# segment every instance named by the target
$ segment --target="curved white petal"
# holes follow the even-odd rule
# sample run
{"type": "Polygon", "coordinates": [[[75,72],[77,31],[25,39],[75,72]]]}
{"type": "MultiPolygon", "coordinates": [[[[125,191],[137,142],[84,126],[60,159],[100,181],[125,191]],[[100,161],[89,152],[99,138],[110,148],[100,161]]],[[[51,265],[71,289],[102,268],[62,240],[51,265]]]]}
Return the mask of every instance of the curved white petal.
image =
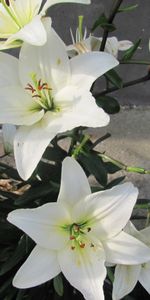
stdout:
{"type": "Polygon", "coordinates": [[[14,86],[16,85],[12,86],[8,86],[0,89],[0,123],[7,123],[17,125],[31,125],[35,123],[40,120],[43,116],[44,115],[44,111],[43,109],[39,110],[37,110],[37,104],[33,101],[31,96],[22,88],[19,86],[14,86]]]}
{"type": "Polygon", "coordinates": [[[111,37],[107,39],[105,47],[105,51],[110,54],[117,58],[118,54],[119,44],[118,39],[115,37],[111,37]]]}
{"type": "Polygon", "coordinates": [[[72,84],[78,87],[79,89],[89,91],[94,81],[108,71],[113,68],[117,66],[119,62],[111,55],[107,53],[102,52],[98,52],[94,51],[96,52],[91,52],[82,54],[72,58],[70,61],[71,67],[71,84],[72,84]]]}
{"type": "Polygon", "coordinates": [[[40,8],[43,1],[44,0],[28,0],[24,1],[20,0],[15,0],[15,10],[17,13],[17,14],[21,20],[24,20],[24,24],[28,22],[32,17],[38,14],[40,8]]]}
{"type": "Polygon", "coordinates": [[[18,271],[15,276],[13,280],[13,285],[18,288],[22,289],[29,288],[42,284],[58,275],[61,271],[57,260],[57,255],[55,251],[45,249],[41,247],[37,246],[33,249],[33,250],[28,258],[18,271]]]}
{"type": "Polygon", "coordinates": [[[11,124],[6,124],[2,125],[2,133],[4,148],[5,153],[8,154],[12,153],[13,151],[13,142],[16,132],[16,126],[11,124]]]}
{"type": "Polygon", "coordinates": [[[45,11],[50,7],[56,4],[63,3],[73,3],[86,4],[90,4],[91,2],[91,0],[47,0],[41,11],[41,14],[45,14],[45,11]]]}
{"type": "Polygon", "coordinates": [[[105,248],[106,257],[106,261],[110,262],[111,263],[121,264],[132,265],[143,263],[146,261],[150,260],[150,249],[144,244],[135,238],[129,235],[122,231],[122,232],[115,237],[103,242],[104,250],[105,248]]]}
{"type": "Polygon", "coordinates": [[[19,79],[18,64],[18,59],[13,56],[10,55],[5,53],[0,52],[0,87],[6,87],[14,85],[19,85],[20,83],[19,79]]]}
{"type": "Polygon", "coordinates": [[[111,189],[95,193],[92,194],[82,201],[77,204],[74,210],[74,214],[80,219],[85,218],[91,222],[92,227],[92,231],[96,236],[105,241],[109,238],[114,236],[120,232],[124,227],[128,221],[131,215],[133,207],[135,203],[137,198],[138,190],[130,183],[125,183],[120,185],[116,186],[111,189]],[[84,206],[84,211],[83,209],[84,206]]]}
{"type": "Polygon", "coordinates": [[[92,96],[90,92],[81,91],[78,91],[76,87],[71,86],[67,86],[67,87],[61,90],[60,91],[60,92],[55,95],[55,101],[59,104],[60,102],[60,106],[64,107],[62,118],[62,129],[61,127],[62,132],[66,131],[79,126],[96,127],[102,127],[108,125],[110,118],[108,114],[104,112],[104,110],[100,108],[96,105],[95,100],[92,96]]]}
{"type": "Polygon", "coordinates": [[[15,210],[8,214],[8,221],[16,226],[22,230],[27,234],[39,245],[47,249],[62,249],[66,244],[69,240],[69,233],[62,228],[63,224],[64,225],[70,224],[70,217],[67,211],[63,206],[57,203],[48,203],[44,205],[34,209],[19,209],[15,210]]]}
{"type": "Polygon", "coordinates": [[[43,120],[41,120],[41,121],[32,126],[21,126],[17,131],[14,142],[14,151],[17,169],[19,173],[20,176],[25,180],[27,180],[31,175],[36,167],[42,156],[46,148],[49,144],[50,142],[55,136],[59,131],[60,127],[60,125],[54,122],[54,123],[48,130],[43,120]]]}
{"type": "Polygon", "coordinates": [[[133,42],[132,42],[128,40],[121,40],[123,41],[119,41],[119,50],[122,51],[128,50],[129,48],[133,46],[133,42]]]}
{"type": "Polygon", "coordinates": [[[63,203],[72,208],[75,204],[86,196],[90,194],[91,192],[87,177],[86,176],[83,170],[79,164],[72,158],[70,157],[66,157],[68,158],[65,158],[62,164],[61,183],[60,190],[58,198],[59,203],[63,203]]]}
{"type": "Polygon", "coordinates": [[[43,22],[47,36],[47,42],[43,46],[39,47],[33,46],[26,44],[23,45],[21,49],[19,63],[19,68],[20,78],[24,87],[28,82],[32,83],[31,74],[35,73],[37,77],[37,80],[42,79],[43,82],[47,82],[52,90],[60,90],[66,83],[70,75],[69,59],[68,58],[65,45],[64,44],[57,34],[51,27],[50,18],[46,18],[43,22]]]}
{"type": "Polygon", "coordinates": [[[121,299],[126,295],[130,293],[134,288],[138,280],[139,274],[140,274],[141,266],[139,265],[129,266],[131,265],[117,265],[115,269],[114,279],[113,286],[112,300],[117,300],[121,299]]]}
{"type": "Polygon", "coordinates": [[[45,44],[47,39],[46,32],[43,24],[39,15],[36,15],[32,20],[32,21],[20,29],[17,33],[13,34],[9,37],[5,43],[6,45],[10,43],[15,40],[21,40],[28,43],[32,45],[40,46],[45,44]]]}
{"type": "Polygon", "coordinates": [[[143,264],[141,268],[141,271],[139,277],[139,281],[148,293],[150,294],[150,261],[149,263],[143,264]]]}
{"type": "Polygon", "coordinates": [[[95,36],[91,36],[86,40],[84,41],[88,41],[88,39],[91,45],[91,50],[94,51],[99,51],[102,39],[101,38],[93,37],[95,36]]]}
{"type": "Polygon", "coordinates": [[[70,283],[73,286],[79,290],[83,295],[86,300],[104,300],[103,289],[103,284],[106,274],[106,269],[104,265],[104,261],[105,257],[104,252],[102,248],[98,249],[90,248],[86,247],[83,249],[77,249],[71,250],[71,248],[66,248],[63,250],[58,252],[58,260],[62,271],[64,275],[70,283]]]}

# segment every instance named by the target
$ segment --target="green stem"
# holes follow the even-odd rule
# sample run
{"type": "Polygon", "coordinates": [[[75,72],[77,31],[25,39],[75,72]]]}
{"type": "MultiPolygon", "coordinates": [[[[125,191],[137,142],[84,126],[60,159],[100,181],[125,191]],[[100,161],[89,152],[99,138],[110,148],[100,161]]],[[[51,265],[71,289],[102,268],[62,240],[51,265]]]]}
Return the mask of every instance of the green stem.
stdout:
{"type": "Polygon", "coordinates": [[[137,173],[142,174],[150,174],[150,170],[145,170],[144,168],[131,166],[127,166],[121,162],[117,160],[115,160],[115,159],[104,154],[99,154],[100,157],[108,162],[110,162],[118,167],[123,170],[127,172],[137,173]]]}
{"type": "Polygon", "coordinates": [[[83,138],[83,139],[79,145],[77,146],[76,147],[73,151],[72,153],[72,157],[76,159],[78,156],[83,150],[83,148],[86,143],[89,139],[90,138],[89,135],[85,135],[83,138]]]}
{"type": "Polygon", "coordinates": [[[110,137],[112,135],[110,133],[106,133],[105,135],[99,138],[94,142],[90,148],[91,149],[95,148],[98,144],[110,137]]]}
{"type": "Polygon", "coordinates": [[[79,41],[80,43],[83,39],[83,20],[84,16],[83,15],[79,15],[81,16],[78,16],[78,26],[80,41],[79,41]]]}
{"type": "MultiPolygon", "coordinates": [[[[114,20],[115,16],[117,13],[121,4],[122,4],[123,0],[117,0],[115,5],[113,7],[108,18],[108,23],[111,24],[112,24],[113,20],[114,20]]],[[[100,47],[100,51],[104,51],[107,39],[109,32],[109,30],[105,29],[103,35],[102,42],[100,47]]]]}
{"type": "Polygon", "coordinates": [[[120,60],[120,62],[119,60],[120,64],[133,64],[146,65],[150,65],[150,61],[142,60],[120,60]]]}
{"type": "Polygon", "coordinates": [[[107,267],[107,274],[112,284],[113,284],[114,280],[114,275],[110,267],[107,267]]]}
{"type": "Polygon", "coordinates": [[[72,137],[70,147],[68,153],[70,156],[72,154],[74,147],[77,141],[77,137],[79,129],[80,128],[76,128],[72,130],[71,137],[72,137]]]}
{"type": "MultiPolygon", "coordinates": [[[[149,72],[146,76],[136,79],[135,80],[124,83],[123,82],[122,88],[124,88],[135,85],[140,83],[145,82],[150,80],[150,74],[149,72]]],[[[102,92],[98,93],[93,93],[93,96],[96,98],[101,96],[104,95],[114,92],[119,90],[121,88],[115,87],[111,87],[111,88],[103,90],[102,92]]]]}

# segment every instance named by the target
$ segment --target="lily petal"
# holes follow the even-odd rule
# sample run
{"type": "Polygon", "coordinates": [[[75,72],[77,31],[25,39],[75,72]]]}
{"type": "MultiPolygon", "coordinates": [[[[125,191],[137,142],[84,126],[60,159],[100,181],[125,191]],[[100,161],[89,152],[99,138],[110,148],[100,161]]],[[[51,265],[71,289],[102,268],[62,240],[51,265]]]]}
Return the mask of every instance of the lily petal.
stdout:
{"type": "Polygon", "coordinates": [[[43,23],[42,23],[40,15],[38,15],[34,17],[31,22],[26,25],[22,28],[16,33],[10,36],[5,43],[5,45],[10,44],[12,41],[17,40],[21,40],[28,43],[32,45],[40,46],[46,43],[47,38],[46,36],[46,32],[43,23]]]}
{"type": "Polygon", "coordinates": [[[108,125],[110,118],[108,114],[104,112],[104,110],[100,108],[96,105],[95,100],[92,96],[90,92],[86,92],[80,93],[76,87],[71,86],[67,86],[67,87],[63,89],[58,93],[55,96],[55,102],[59,105],[63,107],[64,105],[64,110],[62,116],[61,128],[61,132],[64,132],[72,129],[79,126],[96,127],[102,127],[108,125]],[[68,98],[68,103],[67,101],[68,98]],[[68,110],[67,108],[68,105],[68,110]]]}
{"type": "Polygon", "coordinates": [[[49,203],[34,209],[19,209],[15,210],[8,214],[8,221],[16,226],[28,234],[36,243],[42,247],[49,249],[60,249],[64,247],[68,241],[68,232],[64,230],[61,226],[69,224],[70,220],[70,216],[63,206],[57,203],[49,203]]]}
{"type": "Polygon", "coordinates": [[[141,268],[141,271],[139,277],[139,281],[141,284],[150,295],[150,261],[149,263],[143,264],[141,268]]]}
{"type": "Polygon", "coordinates": [[[105,240],[116,235],[123,229],[130,217],[132,212],[133,207],[135,204],[137,199],[138,191],[131,183],[125,183],[120,185],[116,186],[111,189],[94,193],[87,197],[83,200],[77,204],[74,210],[74,214],[79,217],[77,218],[80,220],[84,218],[89,219],[92,225],[92,231],[97,237],[101,236],[101,240],[105,240]],[[84,211],[83,209],[84,206],[84,211]]]}
{"type": "Polygon", "coordinates": [[[35,73],[37,75],[37,79],[41,79],[45,81],[49,84],[50,88],[55,89],[59,88],[59,90],[65,85],[70,75],[70,71],[69,60],[67,54],[65,45],[57,34],[51,27],[51,23],[50,18],[45,18],[44,22],[43,20],[44,27],[47,33],[47,43],[41,47],[37,47],[26,44],[22,46],[19,59],[20,78],[24,87],[30,81],[32,84],[31,78],[31,74],[35,73]]]}
{"type": "Polygon", "coordinates": [[[18,271],[15,276],[13,280],[13,284],[15,287],[23,289],[33,287],[41,284],[53,278],[58,275],[61,271],[57,260],[57,255],[55,251],[50,250],[42,248],[43,247],[36,246],[33,250],[28,258],[18,271]]]}
{"type": "Polygon", "coordinates": [[[128,40],[121,40],[123,41],[119,41],[119,50],[122,51],[128,50],[129,48],[133,46],[133,42],[132,42],[128,40]]]}
{"type": "Polygon", "coordinates": [[[15,85],[19,85],[20,83],[19,79],[18,64],[18,59],[8,54],[0,52],[0,87],[10,86],[15,85]]]}
{"type": "Polygon", "coordinates": [[[13,142],[16,132],[16,126],[11,124],[3,124],[2,127],[2,133],[4,148],[5,153],[8,154],[13,153],[13,142]]]}
{"type": "Polygon", "coordinates": [[[88,180],[83,170],[80,166],[73,158],[69,157],[65,158],[62,164],[61,183],[60,190],[58,198],[59,203],[63,203],[69,207],[73,207],[75,204],[86,196],[90,194],[91,194],[90,186],[88,182],[88,180]]]}
{"type": "Polygon", "coordinates": [[[134,265],[138,264],[143,263],[146,261],[150,260],[150,249],[144,244],[135,238],[129,235],[122,231],[122,232],[115,237],[110,240],[103,242],[103,244],[106,254],[106,261],[110,262],[111,263],[121,264],[130,265],[134,265]]]}
{"type": "Polygon", "coordinates": [[[105,257],[104,252],[102,248],[96,250],[92,248],[86,248],[82,249],[71,250],[70,248],[66,248],[63,250],[58,252],[58,260],[62,271],[64,275],[70,283],[73,286],[79,290],[83,295],[86,300],[95,300],[104,299],[103,288],[103,283],[106,276],[106,269],[104,265],[104,261],[105,257]]]}
{"type": "Polygon", "coordinates": [[[114,280],[113,287],[113,291],[112,296],[113,300],[117,300],[121,299],[126,295],[130,293],[134,288],[138,280],[139,275],[140,273],[141,267],[140,265],[128,266],[121,265],[117,265],[115,269],[114,280]]]}
{"type": "Polygon", "coordinates": [[[45,14],[46,10],[50,7],[56,4],[65,3],[72,3],[87,4],[91,4],[91,0],[47,0],[41,11],[41,14],[45,14]]]}
{"type": "Polygon", "coordinates": [[[61,125],[57,124],[57,120],[56,118],[56,123],[54,122],[49,131],[45,125],[44,120],[42,120],[34,125],[32,126],[21,126],[17,131],[14,142],[14,152],[16,163],[17,169],[19,173],[20,176],[25,180],[27,180],[31,175],[36,167],[42,156],[46,148],[54,137],[59,132],[60,126],[61,125]]]}
{"type": "Polygon", "coordinates": [[[0,123],[7,123],[17,125],[31,125],[35,123],[41,119],[44,115],[44,110],[42,109],[38,111],[37,110],[37,106],[35,102],[33,101],[31,96],[26,93],[24,89],[23,89],[19,86],[8,86],[0,89],[0,123]]]}
{"type": "Polygon", "coordinates": [[[107,53],[102,52],[98,52],[94,51],[96,52],[85,53],[74,57],[70,60],[72,77],[71,75],[71,84],[76,85],[79,89],[83,89],[87,91],[89,91],[94,81],[108,71],[113,68],[117,66],[119,63],[113,56],[107,53]]]}

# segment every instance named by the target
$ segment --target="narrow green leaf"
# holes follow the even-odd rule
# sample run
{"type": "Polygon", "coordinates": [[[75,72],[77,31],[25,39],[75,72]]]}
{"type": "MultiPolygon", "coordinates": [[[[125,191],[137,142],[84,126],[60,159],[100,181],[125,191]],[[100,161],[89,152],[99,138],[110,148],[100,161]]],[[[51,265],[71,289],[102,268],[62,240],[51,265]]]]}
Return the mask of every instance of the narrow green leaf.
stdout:
{"type": "Polygon", "coordinates": [[[118,12],[128,12],[132,11],[138,7],[140,5],[136,4],[134,5],[130,5],[125,7],[119,8],[118,12]]]}
{"type": "Polygon", "coordinates": [[[101,96],[97,98],[96,97],[96,102],[99,107],[103,108],[106,113],[110,114],[114,114],[119,112],[120,110],[120,106],[118,102],[114,97],[106,96],[101,96]]]}
{"type": "Polygon", "coordinates": [[[125,178],[125,176],[120,176],[122,177],[119,177],[111,181],[106,187],[106,189],[109,189],[121,183],[125,178]]]}
{"type": "Polygon", "coordinates": [[[121,78],[116,71],[112,69],[113,70],[108,71],[105,75],[106,78],[116,87],[120,89],[121,87],[122,89],[123,83],[123,82],[121,78]]]}
{"type": "Polygon", "coordinates": [[[94,23],[91,30],[93,32],[96,28],[100,26],[101,27],[104,29],[106,29],[111,32],[115,30],[116,29],[114,25],[109,23],[107,18],[106,18],[105,14],[102,14],[94,23]]]}
{"type": "MultiPolygon", "coordinates": [[[[19,263],[19,261],[23,259],[23,257],[27,254],[26,241],[26,237],[24,234],[19,241],[19,242],[15,251],[14,252],[1,268],[0,273],[0,275],[2,275],[6,273],[19,263]]],[[[31,243],[30,241],[30,250],[32,249],[33,245],[32,241],[31,243]]]]}
{"type": "Polygon", "coordinates": [[[140,39],[135,43],[134,44],[134,45],[129,48],[129,49],[125,51],[123,57],[122,56],[122,61],[126,61],[131,59],[139,46],[141,42],[141,39],[140,39]]]}
{"type": "Polygon", "coordinates": [[[107,171],[109,174],[113,174],[119,171],[120,170],[122,169],[110,162],[105,162],[105,169],[106,167],[107,171]]]}
{"type": "Polygon", "coordinates": [[[107,172],[101,158],[99,157],[95,151],[91,152],[93,153],[88,153],[82,154],[79,156],[79,160],[83,166],[85,170],[88,174],[89,175],[94,175],[96,179],[102,186],[106,186],[107,182],[107,172]]]}
{"type": "Polygon", "coordinates": [[[61,274],[60,274],[54,278],[53,281],[53,285],[56,292],[59,296],[63,296],[64,290],[63,282],[61,274]]]}
{"type": "Polygon", "coordinates": [[[52,146],[47,147],[44,153],[43,158],[51,161],[59,162],[63,160],[67,155],[67,152],[57,145],[55,143],[55,147],[50,147],[52,146]]]}
{"type": "Polygon", "coordinates": [[[24,296],[26,292],[26,290],[19,290],[18,294],[17,295],[16,300],[22,300],[24,298],[25,300],[24,296]]]}

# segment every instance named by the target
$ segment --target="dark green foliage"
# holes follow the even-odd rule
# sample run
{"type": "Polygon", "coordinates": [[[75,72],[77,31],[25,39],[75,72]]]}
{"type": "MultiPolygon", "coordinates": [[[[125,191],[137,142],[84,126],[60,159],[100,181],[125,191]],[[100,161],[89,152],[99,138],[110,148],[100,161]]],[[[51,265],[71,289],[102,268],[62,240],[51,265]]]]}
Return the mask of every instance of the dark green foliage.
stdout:
{"type": "Polygon", "coordinates": [[[120,110],[120,106],[118,102],[114,97],[106,96],[99,96],[96,100],[97,105],[102,108],[103,108],[106,113],[110,114],[114,114],[119,112],[120,110]]]}

